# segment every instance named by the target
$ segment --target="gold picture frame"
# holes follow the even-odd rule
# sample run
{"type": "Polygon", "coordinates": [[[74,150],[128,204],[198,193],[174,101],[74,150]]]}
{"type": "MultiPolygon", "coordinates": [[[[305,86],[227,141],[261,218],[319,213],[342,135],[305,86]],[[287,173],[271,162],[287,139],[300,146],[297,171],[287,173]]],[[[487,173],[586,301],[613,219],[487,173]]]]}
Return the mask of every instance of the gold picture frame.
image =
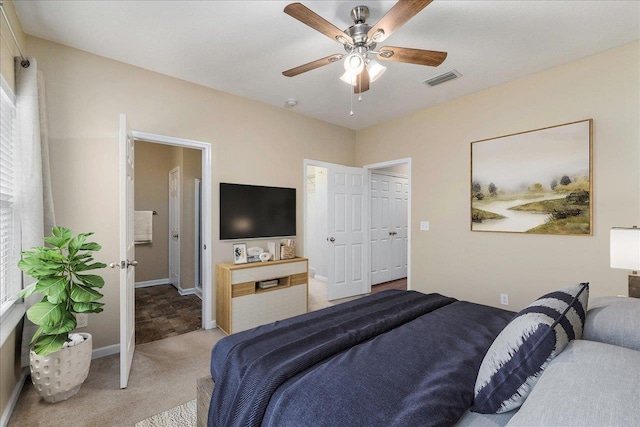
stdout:
{"type": "Polygon", "coordinates": [[[593,236],[593,118],[498,137],[471,142],[471,174],[470,191],[471,201],[470,224],[471,231],[490,232],[593,236]]]}

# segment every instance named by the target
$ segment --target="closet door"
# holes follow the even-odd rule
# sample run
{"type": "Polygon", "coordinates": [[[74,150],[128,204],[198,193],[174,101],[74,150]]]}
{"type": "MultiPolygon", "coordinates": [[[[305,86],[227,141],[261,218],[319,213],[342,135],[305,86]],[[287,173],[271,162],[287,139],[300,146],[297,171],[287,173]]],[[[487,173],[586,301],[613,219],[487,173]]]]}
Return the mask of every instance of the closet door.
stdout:
{"type": "Polygon", "coordinates": [[[408,178],[378,173],[371,173],[371,279],[373,285],[403,278],[407,276],[408,220],[408,178]]]}

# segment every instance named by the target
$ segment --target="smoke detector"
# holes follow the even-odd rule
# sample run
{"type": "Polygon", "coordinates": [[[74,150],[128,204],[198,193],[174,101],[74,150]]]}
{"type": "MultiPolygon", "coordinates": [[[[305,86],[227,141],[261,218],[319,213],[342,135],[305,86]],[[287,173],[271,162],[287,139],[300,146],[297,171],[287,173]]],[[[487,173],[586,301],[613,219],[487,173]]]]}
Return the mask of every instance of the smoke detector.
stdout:
{"type": "Polygon", "coordinates": [[[295,99],[291,98],[287,100],[285,104],[286,104],[287,108],[291,108],[295,107],[298,103],[299,102],[295,99]]]}

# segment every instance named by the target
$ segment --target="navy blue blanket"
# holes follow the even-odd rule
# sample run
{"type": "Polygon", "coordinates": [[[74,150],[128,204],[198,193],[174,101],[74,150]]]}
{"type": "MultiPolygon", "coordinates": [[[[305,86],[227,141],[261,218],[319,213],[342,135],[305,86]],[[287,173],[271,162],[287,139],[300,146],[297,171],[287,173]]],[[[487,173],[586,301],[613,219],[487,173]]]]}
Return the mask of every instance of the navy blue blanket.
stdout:
{"type": "Polygon", "coordinates": [[[212,376],[216,382],[210,408],[209,426],[233,426],[368,425],[449,425],[455,423],[462,413],[471,406],[475,377],[483,356],[493,339],[512,317],[512,313],[484,306],[461,302],[436,294],[424,295],[416,292],[389,291],[228,337],[220,341],[212,353],[212,376]]]}

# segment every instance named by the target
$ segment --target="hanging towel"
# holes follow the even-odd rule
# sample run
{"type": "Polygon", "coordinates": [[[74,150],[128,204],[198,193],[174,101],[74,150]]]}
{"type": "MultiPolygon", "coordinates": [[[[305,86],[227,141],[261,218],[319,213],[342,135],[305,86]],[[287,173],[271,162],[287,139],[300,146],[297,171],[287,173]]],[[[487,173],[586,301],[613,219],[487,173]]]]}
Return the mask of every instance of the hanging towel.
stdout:
{"type": "Polygon", "coordinates": [[[152,243],[152,223],[153,211],[134,211],[134,244],[139,244],[152,243]]]}

